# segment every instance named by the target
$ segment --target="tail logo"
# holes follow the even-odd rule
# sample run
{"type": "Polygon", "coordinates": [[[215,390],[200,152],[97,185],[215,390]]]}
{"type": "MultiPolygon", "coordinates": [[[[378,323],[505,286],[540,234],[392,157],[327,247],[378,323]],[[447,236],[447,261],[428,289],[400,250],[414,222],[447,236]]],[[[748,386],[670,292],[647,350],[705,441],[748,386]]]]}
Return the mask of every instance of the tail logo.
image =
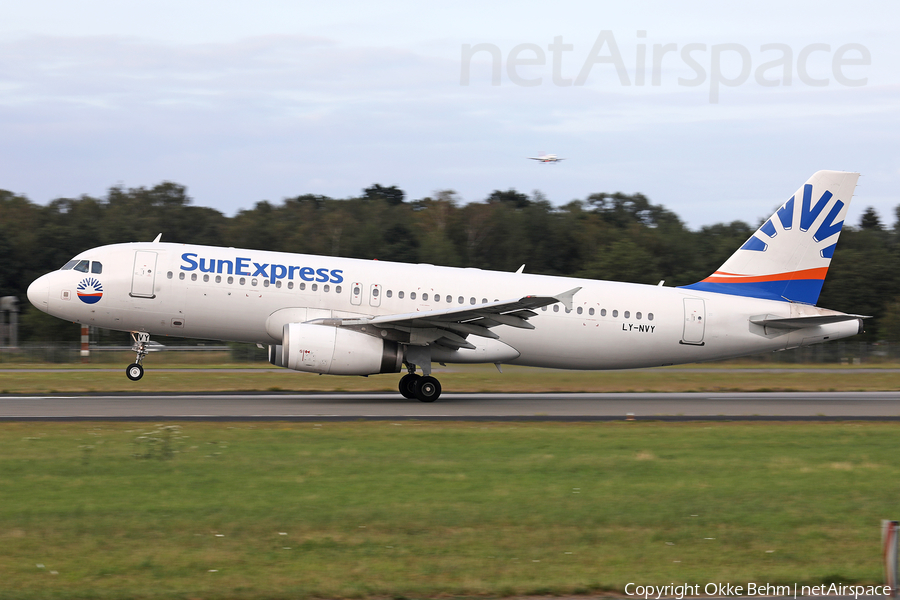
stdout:
{"type": "Polygon", "coordinates": [[[83,302],[87,304],[96,304],[102,297],[103,293],[103,289],[100,281],[93,277],[89,277],[82,280],[77,286],[76,291],[78,298],[83,302]]]}
{"type": "Polygon", "coordinates": [[[832,171],[819,171],[811,177],[714,273],[702,281],[683,287],[690,289],[774,300],[815,304],[819,296],[839,238],[858,177],[858,173],[832,171]]]}
{"type": "MultiPolygon", "coordinates": [[[[769,243],[757,236],[761,233],[771,239],[776,238],[778,231],[772,219],[776,219],[780,222],[782,230],[787,231],[793,228],[795,197],[794,195],[773,216],[762,225],[755,235],[751,236],[740,249],[764,252],[769,248],[769,243]]],[[[804,184],[803,193],[800,211],[799,230],[806,233],[827,206],[833,195],[830,191],[825,191],[813,206],[812,201],[812,184],[804,184]]],[[[825,218],[818,226],[813,236],[815,242],[820,243],[841,231],[844,221],[835,222],[845,206],[843,201],[837,200],[825,218]]],[[[829,259],[833,257],[836,242],[819,251],[819,257],[829,259]]]]}

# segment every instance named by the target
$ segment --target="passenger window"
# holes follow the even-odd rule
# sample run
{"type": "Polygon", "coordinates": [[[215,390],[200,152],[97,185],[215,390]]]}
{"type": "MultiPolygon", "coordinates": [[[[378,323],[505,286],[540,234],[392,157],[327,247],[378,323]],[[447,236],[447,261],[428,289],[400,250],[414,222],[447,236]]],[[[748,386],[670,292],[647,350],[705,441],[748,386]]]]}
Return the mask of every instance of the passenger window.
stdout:
{"type": "Polygon", "coordinates": [[[452,297],[451,295],[447,295],[446,298],[446,302],[448,303],[452,303],[452,297]]]}
{"type": "Polygon", "coordinates": [[[559,310],[559,305],[553,305],[553,310],[554,312],[558,312],[559,310]]]}
{"type": "Polygon", "coordinates": [[[282,286],[282,282],[279,280],[275,282],[275,287],[280,289],[282,286]]]}
{"type": "Polygon", "coordinates": [[[582,307],[578,307],[577,310],[577,314],[579,314],[579,315],[583,313],[583,309],[582,307]]]}
{"type": "Polygon", "coordinates": [[[624,318],[628,319],[629,317],[630,319],[630,311],[625,311],[624,314],[624,318]]]}
{"type": "Polygon", "coordinates": [[[227,284],[232,285],[234,280],[232,276],[229,276],[227,279],[227,284]]]}
{"type": "Polygon", "coordinates": [[[191,278],[192,281],[197,281],[197,275],[196,273],[192,273],[191,278]]]}
{"type": "Polygon", "coordinates": [[[74,270],[85,273],[87,273],[89,269],[89,261],[85,260],[81,260],[74,266],[74,270]]]}
{"type": "MultiPolygon", "coordinates": [[[[372,291],[372,295],[375,299],[376,298],[379,296],[379,288],[375,287],[373,287],[372,291]]],[[[327,289],[324,291],[328,291],[327,289]]]]}
{"type": "Polygon", "coordinates": [[[542,307],[541,308],[542,311],[547,311],[547,306],[544,306],[542,307]]]}
{"type": "Polygon", "coordinates": [[[102,263],[95,261],[94,260],[91,264],[91,272],[95,274],[101,274],[102,272],[102,263]]]}
{"type": "Polygon", "coordinates": [[[386,296],[387,298],[391,298],[392,296],[392,290],[387,290],[386,292],[386,296]]]}
{"type": "Polygon", "coordinates": [[[359,287],[357,286],[358,287],[354,287],[353,294],[357,296],[360,295],[361,291],[359,287]]]}
{"type": "Polygon", "coordinates": [[[289,281],[287,285],[288,290],[289,289],[293,289],[294,285],[295,284],[291,281],[289,281]]]}
{"type": "Polygon", "coordinates": [[[410,299],[415,300],[416,298],[416,294],[415,292],[411,292],[410,295],[410,299]]]}
{"type": "Polygon", "coordinates": [[[59,270],[71,270],[78,262],[77,260],[70,260],[59,270]]]}
{"type": "Polygon", "coordinates": [[[185,274],[184,272],[180,272],[179,275],[179,280],[184,280],[185,278],[185,274]]]}
{"type": "Polygon", "coordinates": [[[463,304],[464,303],[464,299],[461,295],[459,298],[458,296],[458,302],[459,304],[463,304]]]}
{"type": "Polygon", "coordinates": [[[607,311],[604,307],[604,309],[601,309],[600,314],[600,315],[604,317],[607,315],[607,311]]]}
{"type": "Polygon", "coordinates": [[[209,282],[209,276],[210,275],[206,274],[203,277],[203,281],[205,282],[209,282]]]}
{"type": "Polygon", "coordinates": [[[435,294],[434,297],[434,301],[438,303],[441,301],[441,297],[439,294],[435,294]]]}
{"type": "Polygon", "coordinates": [[[475,305],[476,303],[476,299],[473,297],[470,298],[470,303],[471,305],[475,305]]]}
{"type": "Polygon", "coordinates": [[[654,318],[654,317],[653,313],[648,313],[648,320],[652,321],[654,318]]]}
{"type": "Polygon", "coordinates": [[[482,301],[483,304],[485,304],[489,301],[485,298],[483,298],[482,301]]]}
{"type": "Polygon", "coordinates": [[[270,283],[268,279],[264,279],[263,282],[263,286],[265,287],[269,287],[270,283]]]}
{"type": "Polygon", "coordinates": [[[617,310],[613,310],[612,312],[612,316],[614,317],[618,317],[618,312],[617,310]]]}
{"type": "Polygon", "coordinates": [[[312,283],[314,284],[311,284],[311,291],[315,292],[316,291],[318,290],[318,286],[316,283],[312,283]]]}
{"type": "Polygon", "coordinates": [[[246,278],[242,277],[241,279],[240,277],[239,283],[241,286],[245,285],[246,281],[246,278]]]}
{"type": "Polygon", "coordinates": [[[593,316],[595,313],[595,309],[593,308],[589,308],[589,315],[593,316]]]}
{"type": "Polygon", "coordinates": [[[399,299],[403,299],[404,297],[404,293],[403,291],[399,291],[398,293],[398,297],[399,299]]]}
{"type": "Polygon", "coordinates": [[[254,279],[251,279],[251,286],[256,287],[258,286],[258,281],[256,278],[252,278],[254,279]]]}
{"type": "Polygon", "coordinates": [[[302,282],[298,284],[298,289],[302,291],[306,289],[306,284],[302,282]]]}
{"type": "Polygon", "coordinates": [[[173,279],[173,272],[169,271],[168,273],[167,271],[167,279],[173,279]]]}
{"type": "Polygon", "coordinates": [[[642,314],[641,312],[637,312],[636,315],[635,314],[637,320],[641,320],[642,316],[642,314]]]}
{"type": "Polygon", "coordinates": [[[336,294],[340,294],[342,291],[342,286],[338,285],[335,288],[335,292],[336,294]]]}
{"type": "Polygon", "coordinates": [[[427,301],[429,296],[428,293],[423,293],[422,295],[422,299],[423,301],[427,301]]]}
{"type": "Polygon", "coordinates": [[[323,291],[327,293],[328,292],[330,291],[330,286],[327,284],[323,286],[323,291]]]}

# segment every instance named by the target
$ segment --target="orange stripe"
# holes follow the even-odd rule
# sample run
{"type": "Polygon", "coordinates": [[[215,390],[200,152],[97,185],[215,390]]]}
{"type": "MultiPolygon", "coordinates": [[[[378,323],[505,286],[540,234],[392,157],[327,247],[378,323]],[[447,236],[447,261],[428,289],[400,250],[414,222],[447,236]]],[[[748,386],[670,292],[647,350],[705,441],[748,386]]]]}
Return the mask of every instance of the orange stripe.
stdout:
{"type": "Polygon", "coordinates": [[[828,267],[821,267],[812,269],[791,272],[757,276],[748,276],[736,275],[732,277],[721,277],[725,273],[717,272],[702,281],[716,283],[746,283],[797,280],[818,279],[823,281],[827,273],[828,267]]]}

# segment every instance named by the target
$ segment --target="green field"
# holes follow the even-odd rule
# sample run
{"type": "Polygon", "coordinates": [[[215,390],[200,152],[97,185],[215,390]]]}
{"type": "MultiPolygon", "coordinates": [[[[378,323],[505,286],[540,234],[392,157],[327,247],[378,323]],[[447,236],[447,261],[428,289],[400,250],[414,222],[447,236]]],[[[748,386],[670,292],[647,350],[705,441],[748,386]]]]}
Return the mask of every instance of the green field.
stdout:
{"type": "MultiPolygon", "coordinates": [[[[573,371],[504,366],[501,374],[491,365],[436,367],[435,372],[446,392],[693,392],[750,391],[877,391],[896,390],[900,385],[900,374],[895,363],[867,369],[835,366],[813,373],[798,367],[761,368],[739,363],[704,365],[704,369],[677,367],[620,371],[573,371]]],[[[23,365],[6,363],[0,370],[0,393],[179,392],[212,391],[396,391],[400,374],[388,374],[365,377],[322,376],[274,368],[267,364],[198,364],[175,370],[170,365],[147,363],[145,376],[140,382],[131,382],[124,376],[125,361],[120,365],[91,365],[89,370],[82,370],[80,365],[23,365]],[[40,372],[20,372],[22,368],[36,369],[40,372]]]]}
{"type": "Polygon", "coordinates": [[[735,423],[450,424],[362,422],[358,423],[184,424],[167,428],[143,424],[1,423],[0,433],[0,598],[252,598],[493,596],[621,591],[626,583],[715,582],[819,583],[825,581],[881,583],[879,519],[898,517],[897,439],[900,423],[739,424],[735,423]]]}

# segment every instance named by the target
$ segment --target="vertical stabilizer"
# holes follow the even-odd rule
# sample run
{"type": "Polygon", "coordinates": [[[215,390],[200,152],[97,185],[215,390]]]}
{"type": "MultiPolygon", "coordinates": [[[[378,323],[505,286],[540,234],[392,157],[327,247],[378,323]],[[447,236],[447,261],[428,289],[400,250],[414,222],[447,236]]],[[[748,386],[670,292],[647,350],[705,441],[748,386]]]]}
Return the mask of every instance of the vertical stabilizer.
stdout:
{"type": "Polygon", "coordinates": [[[859,175],[851,172],[818,171],[780,208],[714,273],[702,281],[684,287],[689,289],[809,304],[815,304],[822,288],[859,175]]]}

